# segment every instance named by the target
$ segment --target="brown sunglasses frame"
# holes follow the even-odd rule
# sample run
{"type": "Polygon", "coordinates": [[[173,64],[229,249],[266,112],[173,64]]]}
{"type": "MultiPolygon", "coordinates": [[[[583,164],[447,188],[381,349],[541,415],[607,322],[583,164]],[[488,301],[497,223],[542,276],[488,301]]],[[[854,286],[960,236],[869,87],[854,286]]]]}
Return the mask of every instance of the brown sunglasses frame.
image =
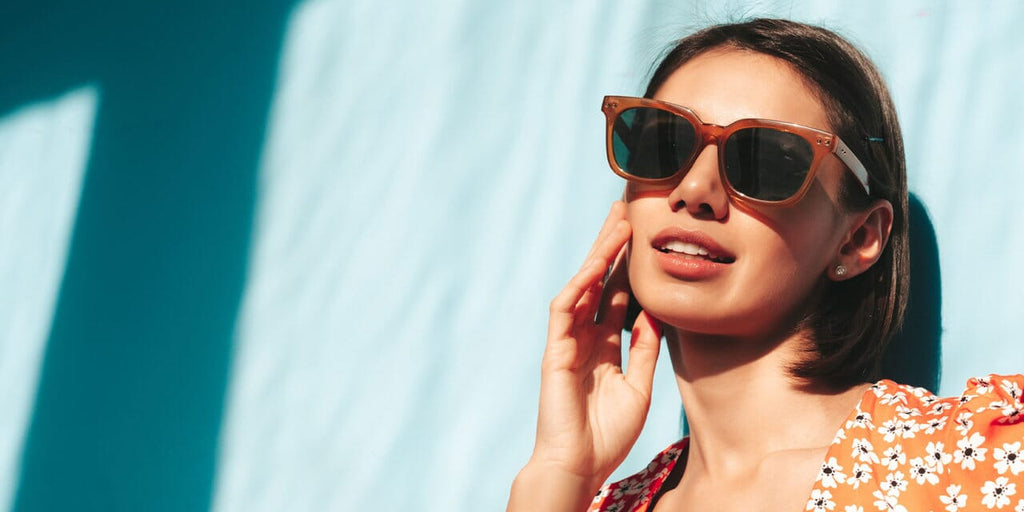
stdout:
{"type": "Polygon", "coordinates": [[[604,96],[602,108],[607,120],[606,138],[606,148],[609,165],[616,174],[630,181],[648,184],[663,184],[673,181],[690,168],[699,154],[711,143],[718,147],[718,164],[720,179],[728,195],[741,202],[759,206],[784,207],[793,205],[800,201],[812,185],[821,162],[828,154],[834,154],[853,173],[864,188],[866,193],[870,192],[867,173],[863,165],[837,135],[821,130],[797,124],[774,120],[760,119],[741,119],[725,126],[705,123],[690,109],[672,103],[645,98],[618,96],[604,96]],[[797,135],[807,141],[811,146],[813,154],[806,177],[798,190],[791,197],[778,201],[767,201],[746,196],[732,187],[727,178],[724,165],[725,159],[724,141],[735,132],[746,128],[770,128],[797,135]],[[653,108],[671,113],[687,120],[694,126],[701,140],[676,172],[666,178],[642,178],[631,175],[620,168],[615,159],[613,144],[614,122],[623,111],[639,107],[653,108]]]}

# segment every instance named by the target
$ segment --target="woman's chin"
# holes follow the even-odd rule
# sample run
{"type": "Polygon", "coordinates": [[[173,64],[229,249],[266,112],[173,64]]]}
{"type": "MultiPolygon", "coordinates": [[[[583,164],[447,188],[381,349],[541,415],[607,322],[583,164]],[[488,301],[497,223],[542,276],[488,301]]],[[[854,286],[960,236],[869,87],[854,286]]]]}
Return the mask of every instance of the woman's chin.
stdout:
{"type": "Polygon", "coordinates": [[[681,335],[690,337],[694,336],[705,337],[743,339],[761,339],[778,338],[771,333],[791,333],[793,327],[790,322],[785,322],[777,316],[760,315],[752,312],[737,314],[735,310],[729,311],[718,311],[716,307],[705,304],[689,304],[657,302],[649,304],[640,301],[643,310],[657,319],[664,325],[666,332],[670,329],[681,335]]]}

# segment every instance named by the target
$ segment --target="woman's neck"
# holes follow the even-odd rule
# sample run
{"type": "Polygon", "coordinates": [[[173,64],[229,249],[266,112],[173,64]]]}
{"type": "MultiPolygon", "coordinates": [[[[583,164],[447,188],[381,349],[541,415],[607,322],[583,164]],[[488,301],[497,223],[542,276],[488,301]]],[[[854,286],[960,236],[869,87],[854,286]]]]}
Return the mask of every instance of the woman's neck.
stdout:
{"type": "Polygon", "coordinates": [[[679,390],[690,429],[690,453],[687,471],[701,471],[712,477],[730,478],[747,473],[772,456],[827,449],[844,419],[863,394],[866,385],[837,390],[793,377],[790,372],[791,365],[806,355],[806,342],[798,335],[785,336],[779,340],[741,340],[674,332],[666,332],[679,390]]]}

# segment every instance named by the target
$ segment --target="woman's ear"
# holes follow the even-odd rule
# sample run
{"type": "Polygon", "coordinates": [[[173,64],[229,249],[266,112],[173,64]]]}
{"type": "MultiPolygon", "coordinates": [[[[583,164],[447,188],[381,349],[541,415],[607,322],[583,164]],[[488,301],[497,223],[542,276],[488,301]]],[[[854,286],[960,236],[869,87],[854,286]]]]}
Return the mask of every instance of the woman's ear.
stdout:
{"type": "Polygon", "coordinates": [[[858,275],[869,269],[880,257],[887,243],[893,223],[893,209],[891,203],[881,199],[876,201],[866,210],[855,214],[837,256],[837,262],[829,272],[829,277],[836,281],[848,279],[858,275]]]}

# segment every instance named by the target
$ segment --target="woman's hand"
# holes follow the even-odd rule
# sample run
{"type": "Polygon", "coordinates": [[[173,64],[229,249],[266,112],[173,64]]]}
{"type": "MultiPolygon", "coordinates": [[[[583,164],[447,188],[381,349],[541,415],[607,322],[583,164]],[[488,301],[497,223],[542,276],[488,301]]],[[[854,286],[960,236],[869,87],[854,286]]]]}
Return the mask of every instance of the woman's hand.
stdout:
{"type": "Polygon", "coordinates": [[[514,485],[509,510],[542,510],[535,507],[543,503],[546,510],[583,510],[603,482],[624,459],[640,434],[649,408],[654,370],[660,346],[660,323],[642,312],[633,326],[628,371],[623,373],[621,351],[621,334],[629,297],[624,255],[631,234],[623,203],[615,202],[583,266],[551,303],[547,344],[542,364],[542,376],[536,444],[530,460],[520,473],[514,485]],[[615,262],[606,284],[603,279],[607,270],[615,262]]]}

